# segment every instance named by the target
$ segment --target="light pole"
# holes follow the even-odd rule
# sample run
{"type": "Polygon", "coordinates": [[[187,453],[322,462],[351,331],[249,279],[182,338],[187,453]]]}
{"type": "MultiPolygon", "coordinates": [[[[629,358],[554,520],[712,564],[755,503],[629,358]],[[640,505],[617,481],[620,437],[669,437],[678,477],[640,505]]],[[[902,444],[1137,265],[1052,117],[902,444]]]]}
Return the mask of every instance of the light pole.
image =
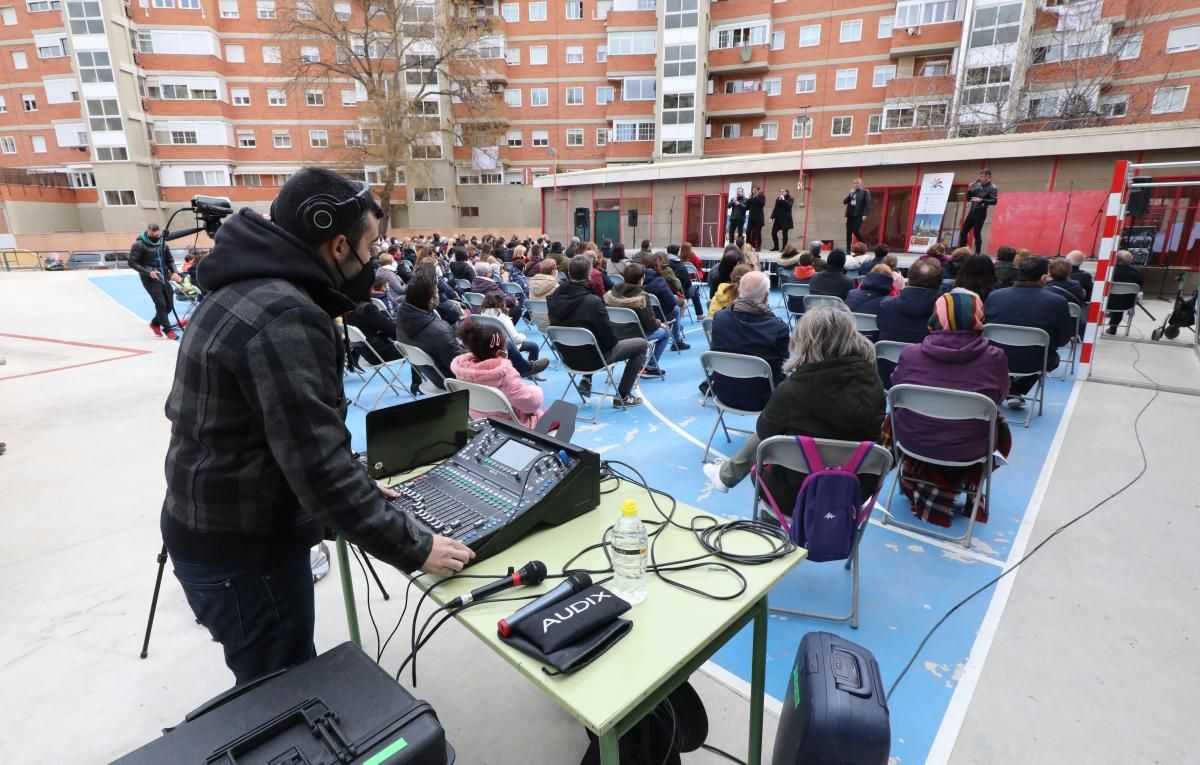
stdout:
{"type": "Polygon", "coordinates": [[[807,192],[804,181],[804,160],[807,135],[809,131],[810,123],[810,119],[807,114],[808,105],[803,105],[799,107],[799,113],[797,120],[801,126],[801,144],[799,177],[797,183],[797,190],[803,193],[803,199],[805,207],[807,207],[807,192]]]}

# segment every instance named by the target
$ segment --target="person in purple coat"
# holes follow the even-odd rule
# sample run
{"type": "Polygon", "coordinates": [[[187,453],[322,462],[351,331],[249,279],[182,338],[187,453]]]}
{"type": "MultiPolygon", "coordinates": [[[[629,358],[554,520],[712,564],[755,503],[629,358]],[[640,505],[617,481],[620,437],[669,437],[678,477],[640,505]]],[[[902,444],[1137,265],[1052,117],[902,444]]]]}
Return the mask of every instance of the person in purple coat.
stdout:
{"type": "MultiPolygon", "coordinates": [[[[973,293],[956,291],[940,296],[935,303],[929,322],[930,333],[921,343],[904,349],[891,379],[892,385],[912,384],[981,393],[997,404],[1004,401],[1009,391],[1008,359],[1003,350],[991,345],[982,335],[984,310],[982,301],[973,293]]],[[[976,420],[951,421],[932,418],[911,412],[898,411],[895,425],[901,442],[934,459],[950,461],[966,461],[981,456],[988,446],[987,424],[976,420]]],[[[902,482],[901,489],[913,504],[913,513],[922,519],[943,527],[949,526],[956,509],[955,502],[960,493],[977,489],[982,472],[978,464],[967,467],[951,467],[926,463],[904,456],[904,474],[930,483],[902,482]]],[[[1007,425],[1001,417],[998,426],[996,449],[1006,456],[1012,444],[1007,425]]],[[[977,520],[986,523],[986,508],[981,505],[977,520]]],[[[969,515],[971,503],[967,503],[964,511],[969,515]]]]}

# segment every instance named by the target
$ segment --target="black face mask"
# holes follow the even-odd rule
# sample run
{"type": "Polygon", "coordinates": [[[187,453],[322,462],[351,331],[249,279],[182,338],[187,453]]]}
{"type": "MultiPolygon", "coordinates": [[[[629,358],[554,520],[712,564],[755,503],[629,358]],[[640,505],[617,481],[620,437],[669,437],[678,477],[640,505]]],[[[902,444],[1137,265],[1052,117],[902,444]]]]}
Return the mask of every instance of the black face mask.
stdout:
{"type": "MultiPolygon", "coordinates": [[[[376,267],[374,259],[368,259],[362,266],[355,276],[347,278],[343,275],[344,281],[338,290],[355,303],[367,302],[370,298],[370,292],[375,280],[376,267]]],[[[341,267],[339,263],[339,272],[341,272],[341,267]]]]}

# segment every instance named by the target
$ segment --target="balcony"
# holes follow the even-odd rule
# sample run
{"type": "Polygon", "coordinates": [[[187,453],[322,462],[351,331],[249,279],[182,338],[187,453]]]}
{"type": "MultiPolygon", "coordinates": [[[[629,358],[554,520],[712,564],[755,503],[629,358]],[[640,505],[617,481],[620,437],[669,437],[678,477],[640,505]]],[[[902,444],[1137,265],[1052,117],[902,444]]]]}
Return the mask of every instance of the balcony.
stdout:
{"type": "Polygon", "coordinates": [[[609,56],[607,63],[607,70],[606,75],[609,80],[618,80],[628,76],[655,76],[657,69],[656,54],[647,54],[643,55],[631,55],[609,56]]]}
{"type": "MultiPolygon", "coordinates": [[[[472,146],[455,146],[453,149],[453,159],[459,163],[470,163],[474,161],[472,146]]],[[[513,149],[504,144],[499,146],[490,146],[486,148],[497,150],[497,161],[500,166],[504,166],[511,161],[513,149]]]]}
{"type": "Polygon", "coordinates": [[[906,27],[896,26],[892,34],[890,54],[893,60],[902,56],[915,54],[926,55],[952,51],[960,46],[962,33],[962,21],[929,24],[922,26],[906,27]]]}
{"type": "Polygon", "coordinates": [[[772,15],[773,0],[714,0],[709,7],[711,25],[716,25],[729,20],[745,18],[759,18],[772,15]]]}
{"type": "Polygon", "coordinates": [[[747,154],[759,154],[763,152],[764,146],[764,137],[750,134],[745,134],[736,138],[728,138],[712,137],[704,139],[704,153],[705,157],[747,154]]]}
{"type": "Polygon", "coordinates": [[[609,121],[615,119],[627,119],[636,118],[642,121],[654,121],[656,100],[643,100],[625,101],[618,99],[606,105],[604,117],[609,121]]]}
{"type": "Polygon", "coordinates": [[[885,101],[905,101],[922,100],[937,96],[942,96],[948,98],[953,95],[955,87],[955,76],[936,76],[934,77],[908,77],[894,79],[888,83],[885,93],[885,101]]]}
{"type": "Polygon", "coordinates": [[[768,62],[769,50],[767,44],[751,46],[741,46],[734,48],[710,50],[708,57],[709,73],[734,72],[741,73],[768,70],[768,62]]]}
{"type": "Polygon", "coordinates": [[[755,91],[736,93],[717,93],[707,96],[706,103],[706,112],[709,117],[732,117],[765,115],[766,111],[766,92],[760,89],[755,91]]]}
{"type": "Polygon", "coordinates": [[[607,16],[606,25],[608,31],[619,31],[657,29],[658,24],[657,11],[653,10],[636,10],[624,11],[610,10],[607,16]]]}

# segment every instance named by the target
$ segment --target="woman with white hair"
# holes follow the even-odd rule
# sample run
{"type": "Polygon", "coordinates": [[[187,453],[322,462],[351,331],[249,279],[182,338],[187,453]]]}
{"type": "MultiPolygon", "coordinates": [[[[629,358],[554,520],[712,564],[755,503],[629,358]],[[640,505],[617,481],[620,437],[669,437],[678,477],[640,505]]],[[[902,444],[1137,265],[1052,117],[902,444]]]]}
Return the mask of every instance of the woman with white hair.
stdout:
{"type": "MultiPolygon", "coordinates": [[[[823,306],[807,311],[797,325],[790,342],[790,356],[783,366],[788,376],[775,390],[758,419],[755,432],[729,461],[704,464],[703,472],[715,490],[725,493],[748,475],[755,462],[757,449],[761,440],[780,435],[796,435],[852,441],[878,441],[881,437],[885,408],[885,393],[875,367],[875,347],[857,330],[850,310],[843,305],[823,306]]],[[[776,470],[766,477],[767,487],[782,509],[789,510],[805,476],[790,471],[776,470]]],[[[874,482],[865,482],[868,493],[874,482]]]]}

